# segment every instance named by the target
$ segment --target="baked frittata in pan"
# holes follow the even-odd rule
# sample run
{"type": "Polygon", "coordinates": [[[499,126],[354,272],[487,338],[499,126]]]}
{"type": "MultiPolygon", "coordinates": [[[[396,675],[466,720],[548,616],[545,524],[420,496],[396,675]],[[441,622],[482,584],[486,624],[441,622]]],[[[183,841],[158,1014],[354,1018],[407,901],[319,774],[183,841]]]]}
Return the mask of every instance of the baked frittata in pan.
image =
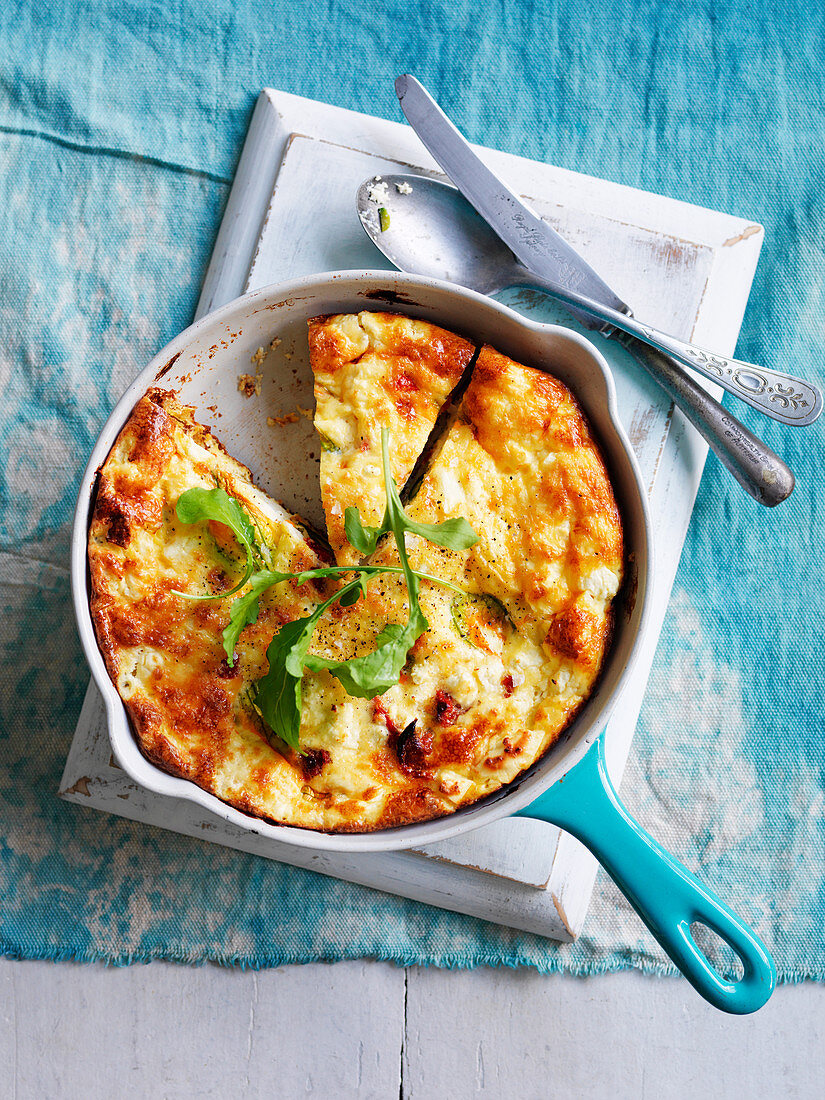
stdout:
{"type": "Polygon", "coordinates": [[[334,398],[319,397],[316,423],[325,437],[341,443],[339,457],[325,469],[324,504],[339,501],[338,568],[306,535],[300,522],[254,487],[250,476],[170,393],[153,389],[138,403],[101,470],[89,539],[93,619],[110,674],[129,711],[141,749],[150,759],[248,813],[274,822],[329,831],[369,831],[445,815],[513,781],[557,740],[593,689],[610,639],[613,600],[622,582],[623,554],[621,519],[599,450],[571,393],[556,379],[483,347],[411,501],[402,508],[394,484],[407,478],[430,432],[377,399],[367,426],[347,404],[348,393],[364,412],[369,391],[398,370],[421,382],[429,427],[473,356],[473,346],[434,329],[439,348],[452,347],[449,382],[436,389],[419,348],[423,322],[416,322],[416,348],[406,363],[397,338],[399,318],[384,313],[311,321],[311,348],[325,331],[336,346],[347,332],[353,345],[344,358],[350,381],[334,398]],[[357,466],[353,477],[343,474],[355,422],[367,433],[376,473],[357,466]],[[359,379],[358,333],[371,333],[359,379]],[[392,466],[397,437],[404,456],[392,466]]]}

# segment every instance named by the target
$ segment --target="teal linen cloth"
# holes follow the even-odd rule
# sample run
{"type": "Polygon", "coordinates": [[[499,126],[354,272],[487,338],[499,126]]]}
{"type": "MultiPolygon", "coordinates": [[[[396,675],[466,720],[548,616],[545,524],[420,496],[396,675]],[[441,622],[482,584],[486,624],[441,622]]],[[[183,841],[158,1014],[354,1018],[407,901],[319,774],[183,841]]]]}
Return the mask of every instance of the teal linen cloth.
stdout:
{"type": "MultiPolygon", "coordinates": [[[[397,119],[392,79],[406,69],[420,76],[472,140],[759,220],[768,233],[737,352],[823,381],[825,205],[825,22],[820,7],[806,2],[604,3],[476,0],[384,0],[298,5],[277,0],[55,1],[45,6],[31,1],[0,8],[0,381],[0,595],[3,660],[0,740],[0,948],[9,955],[126,961],[159,957],[259,965],[363,955],[443,965],[507,964],[587,973],[633,966],[663,972],[667,961],[606,878],[600,876],[584,936],[567,947],[63,803],[54,797],[88,677],[73,625],[67,571],[70,516],[78,478],[100,427],[128,381],[191,317],[256,94],[264,85],[397,119]]],[[[823,429],[783,429],[738,404],[737,413],[788,461],[799,477],[795,494],[774,513],[756,505],[709,459],[623,788],[631,811],[756,928],[774,953],[782,979],[825,978],[825,745],[822,714],[825,655],[823,429]]]]}

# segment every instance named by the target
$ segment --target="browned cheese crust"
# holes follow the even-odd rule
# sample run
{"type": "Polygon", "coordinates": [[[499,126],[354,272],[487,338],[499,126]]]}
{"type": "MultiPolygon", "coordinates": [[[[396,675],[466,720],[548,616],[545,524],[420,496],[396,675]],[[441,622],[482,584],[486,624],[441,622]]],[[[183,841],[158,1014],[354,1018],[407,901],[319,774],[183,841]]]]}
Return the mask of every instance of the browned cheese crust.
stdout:
{"type": "Polygon", "coordinates": [[[263,597],[257,623],[246,630],[238,646],[235,668],[229,668],[222,646],[222,631],[227,622],[230,600],[190,600],[174,593],[207,593],[230,589],[243,570],[239,549],[230,530],[220,524],[181,525],[174,513],[178,498],[187,488],[220,486],[243,503],[267,549],[271,567],[292,572],[322,564],[285,511],[253,487],[249,471],[225,452],[209,431],[194,421],[192,409],[179,404],[172,393],[152,389],[136,406],[100,472],[88,541],[92,619],[108,671],[127,707],[141,749],[148,758],[172,774],[186,778],[241,809],[261,816],[282,817],[277,800],[270,806],[271,790],[299,804],[306,763],[294,754],[273,748],[248,697],[248,687],[266,672],[265,647],[280,625],[310,611],[324,590],[287,582],[263,597]]]}

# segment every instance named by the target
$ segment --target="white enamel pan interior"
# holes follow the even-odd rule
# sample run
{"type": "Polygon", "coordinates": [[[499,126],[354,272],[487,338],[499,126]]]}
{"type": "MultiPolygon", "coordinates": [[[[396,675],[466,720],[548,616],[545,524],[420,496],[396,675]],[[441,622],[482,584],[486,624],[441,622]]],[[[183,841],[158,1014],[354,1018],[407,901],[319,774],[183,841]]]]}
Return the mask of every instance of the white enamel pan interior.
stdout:
{"type": "Polygon", "coordinates": [[[229,303],[184,331],[154,358],[121,398],[100,435],[81,481],[71,546],[73,596],[80,637],[96,683],[105,700],[112,750],[120,766],[142,787],[170,797],[187,799],[234,825],[286,843],[331,851],[365,852],[422,846],[476,828],[525,808],[583,757],[607,722],[638,655],[647,628],[651,571],[651,536],[645,493],[635,458],[618,419],[614,384],[605,360],[585,338],[560,326],[533,323],[487,297],[440,281],[384,271],[346,271],[305,278],[267,287],[229,303]],[[249,466],[259,486],[323,530],[318,482],[319,447],[310,417],[302,415],[280,427],[267,426],[267,419],[314,408],[312,377],[308,362],[306,323],[311,316],[367,309],[401,313],[435,322],[478,343],[488,342],[515,360],[552,373],[568,385],[588,417],[600,445],[619,503],[625,531],[626,579],[618,604],[613,642],[595,690],[563,738],[540,761],[504,789],[445,818],[367,834],[332,834],[271,824],[230,807],[191,782],[168,775],[146,759],[139,751],[124,707],[108,675],[96,641],[90,614],[86,543],[98,471],[137,400],[153,385],[176,391],[182,401],[195,407],[198,419],[212,428],[231,454],[249,466]],[[265,360],[262,394],[247,398],[237,391],[238,375],[256,371],[250,360],[258,347],[269,348],[275,338],[281,341],[265,360]]]}

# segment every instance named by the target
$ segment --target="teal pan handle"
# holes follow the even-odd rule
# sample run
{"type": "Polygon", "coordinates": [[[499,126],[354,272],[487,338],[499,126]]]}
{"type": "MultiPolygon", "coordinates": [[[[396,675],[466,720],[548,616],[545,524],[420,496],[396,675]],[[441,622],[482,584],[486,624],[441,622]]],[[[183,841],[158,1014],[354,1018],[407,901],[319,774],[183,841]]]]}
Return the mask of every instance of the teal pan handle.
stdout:
{"type": "Polygon", "coordinates": [[[703,997],[718,1009],[735,1014],[748,1014],[761,1008],[771,996],[777,976],[771,957],[757,936],[720,900],[658,844],[627,812],[613,786],[606,769],[603,744],[601,736],[581,761],[532,804],[515,815],[553,823],[576,837],[595,855],[680,971],[703,997]],[[738,981],[728,981],[714,969],[693,938],[691,923],[702,923],[723,939],[741,960],[745,972],[738,981]]]}

